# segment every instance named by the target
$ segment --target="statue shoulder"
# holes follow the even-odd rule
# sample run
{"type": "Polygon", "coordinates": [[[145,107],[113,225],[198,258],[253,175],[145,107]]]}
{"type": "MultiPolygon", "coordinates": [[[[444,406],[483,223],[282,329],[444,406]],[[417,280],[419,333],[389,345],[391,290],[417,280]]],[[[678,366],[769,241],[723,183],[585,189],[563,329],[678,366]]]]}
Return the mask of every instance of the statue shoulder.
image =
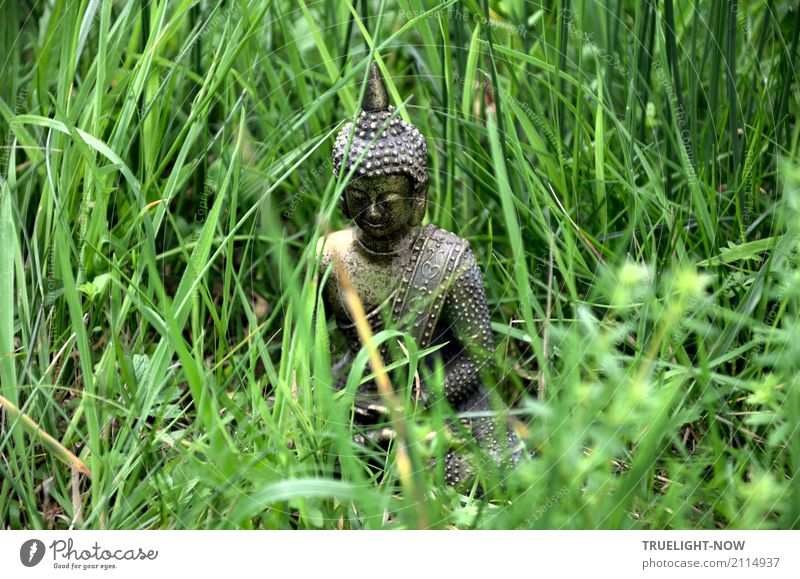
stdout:
{"type": "Polygon", "coordinates": [[[425,234],[437,242],[455,245],[463,245],[468,248],[470,243],[465,239],[455,234],[434,224],[429,224],[423,227],[423,230],[425,234]]]}
{"type": "Polygon", "coordinates": [[[354,233],[352,228],[347,228],[329,234],[320,238],[317,243],[316,250],[316,255],[321,259],[321,269],[324,269],[337,255],[341,255],[352,247],[354,233]]]}
{"type": "Polygon", "coordinates": [[[477,264],[470,245],[469,241],[447,230],[441,228],[433,224],[426,225],[426,233],[436,242],[451,245],[459,249],[459,261],[460,269],[468,268],[477,264]]]}

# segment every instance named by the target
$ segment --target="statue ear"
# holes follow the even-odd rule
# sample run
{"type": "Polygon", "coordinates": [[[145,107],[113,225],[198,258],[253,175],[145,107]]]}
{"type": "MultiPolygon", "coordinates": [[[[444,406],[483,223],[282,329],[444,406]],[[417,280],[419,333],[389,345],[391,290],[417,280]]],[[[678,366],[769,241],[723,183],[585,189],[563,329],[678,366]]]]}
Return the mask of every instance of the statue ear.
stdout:
{"type": "Polygon", "coordinates": [[[351,219],[352,217],[347,203],[346,194],[346,190],[341,193],[340,199],[340,210],[343,216],[347,219],[351,219]]]}
{"type": "Polygon", "coordinates": [[[415,197],[412,215],[409,225],[413,227],[420,224],[424,218],[426,212],[428,183],[426,183],[415,191],[415,197]]]}

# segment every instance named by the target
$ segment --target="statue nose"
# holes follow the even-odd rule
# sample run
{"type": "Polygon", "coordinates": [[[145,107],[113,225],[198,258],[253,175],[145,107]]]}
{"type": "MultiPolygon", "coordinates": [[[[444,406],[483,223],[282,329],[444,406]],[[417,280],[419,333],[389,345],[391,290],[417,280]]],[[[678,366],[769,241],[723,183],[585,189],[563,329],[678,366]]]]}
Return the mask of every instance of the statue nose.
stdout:
{"type": "Polygon", "coordinates": [[[381,214],[381,208],[379,204],[375,203],[369,206],[368,217],[371,219],[375,219],[379,217],[381,214]]]}

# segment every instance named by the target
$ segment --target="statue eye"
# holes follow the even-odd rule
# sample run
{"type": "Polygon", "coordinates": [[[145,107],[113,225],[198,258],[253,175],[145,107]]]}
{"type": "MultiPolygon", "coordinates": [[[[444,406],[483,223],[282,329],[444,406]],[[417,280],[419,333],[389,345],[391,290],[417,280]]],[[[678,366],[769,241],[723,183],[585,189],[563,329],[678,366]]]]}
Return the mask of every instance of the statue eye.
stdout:
{"type": "Polygon", "coordinates": [[[363,200],[367,195],[367,193],[363,190],[355,187],[350,189],[350,194],[359,200],[363,200]]]}
{"type": "Polygon", "coordinates": [[[394,192],[389,194],[384,197],[382,201],[387,205],[401,203],[407,196],[402,194],[398,192],[394,192]]]}

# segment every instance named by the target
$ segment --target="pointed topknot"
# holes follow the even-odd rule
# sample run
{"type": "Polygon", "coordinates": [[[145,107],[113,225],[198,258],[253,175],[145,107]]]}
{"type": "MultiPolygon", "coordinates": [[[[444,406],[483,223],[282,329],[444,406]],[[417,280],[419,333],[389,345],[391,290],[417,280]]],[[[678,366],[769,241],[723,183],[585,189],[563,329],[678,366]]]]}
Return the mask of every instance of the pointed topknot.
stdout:
{"type": "Polygon", "coordinates": [[[426,195],[428,183],[427,166],[427,147],[425,139],[416,127],[398,118],[393,118],[387,90],[382,77],[376,65],[372,64],[364,79],[367,83],[361,111],[354,122],[344,123],[338,134],[332,151],[333,171],[338,178],[341,170],[348,171],[355,167],[356,177],[401,174],[413,179],[415,190],[421,195],[426,195]]]}
{"type": "Polygon", "coordinates": [[[362,110],[367,111],[376,111],[388,109],[389,103],[388,94],[382,77],[376,64],[373,62],[368,73],[367,84],[362,106],[362,110]]]}

